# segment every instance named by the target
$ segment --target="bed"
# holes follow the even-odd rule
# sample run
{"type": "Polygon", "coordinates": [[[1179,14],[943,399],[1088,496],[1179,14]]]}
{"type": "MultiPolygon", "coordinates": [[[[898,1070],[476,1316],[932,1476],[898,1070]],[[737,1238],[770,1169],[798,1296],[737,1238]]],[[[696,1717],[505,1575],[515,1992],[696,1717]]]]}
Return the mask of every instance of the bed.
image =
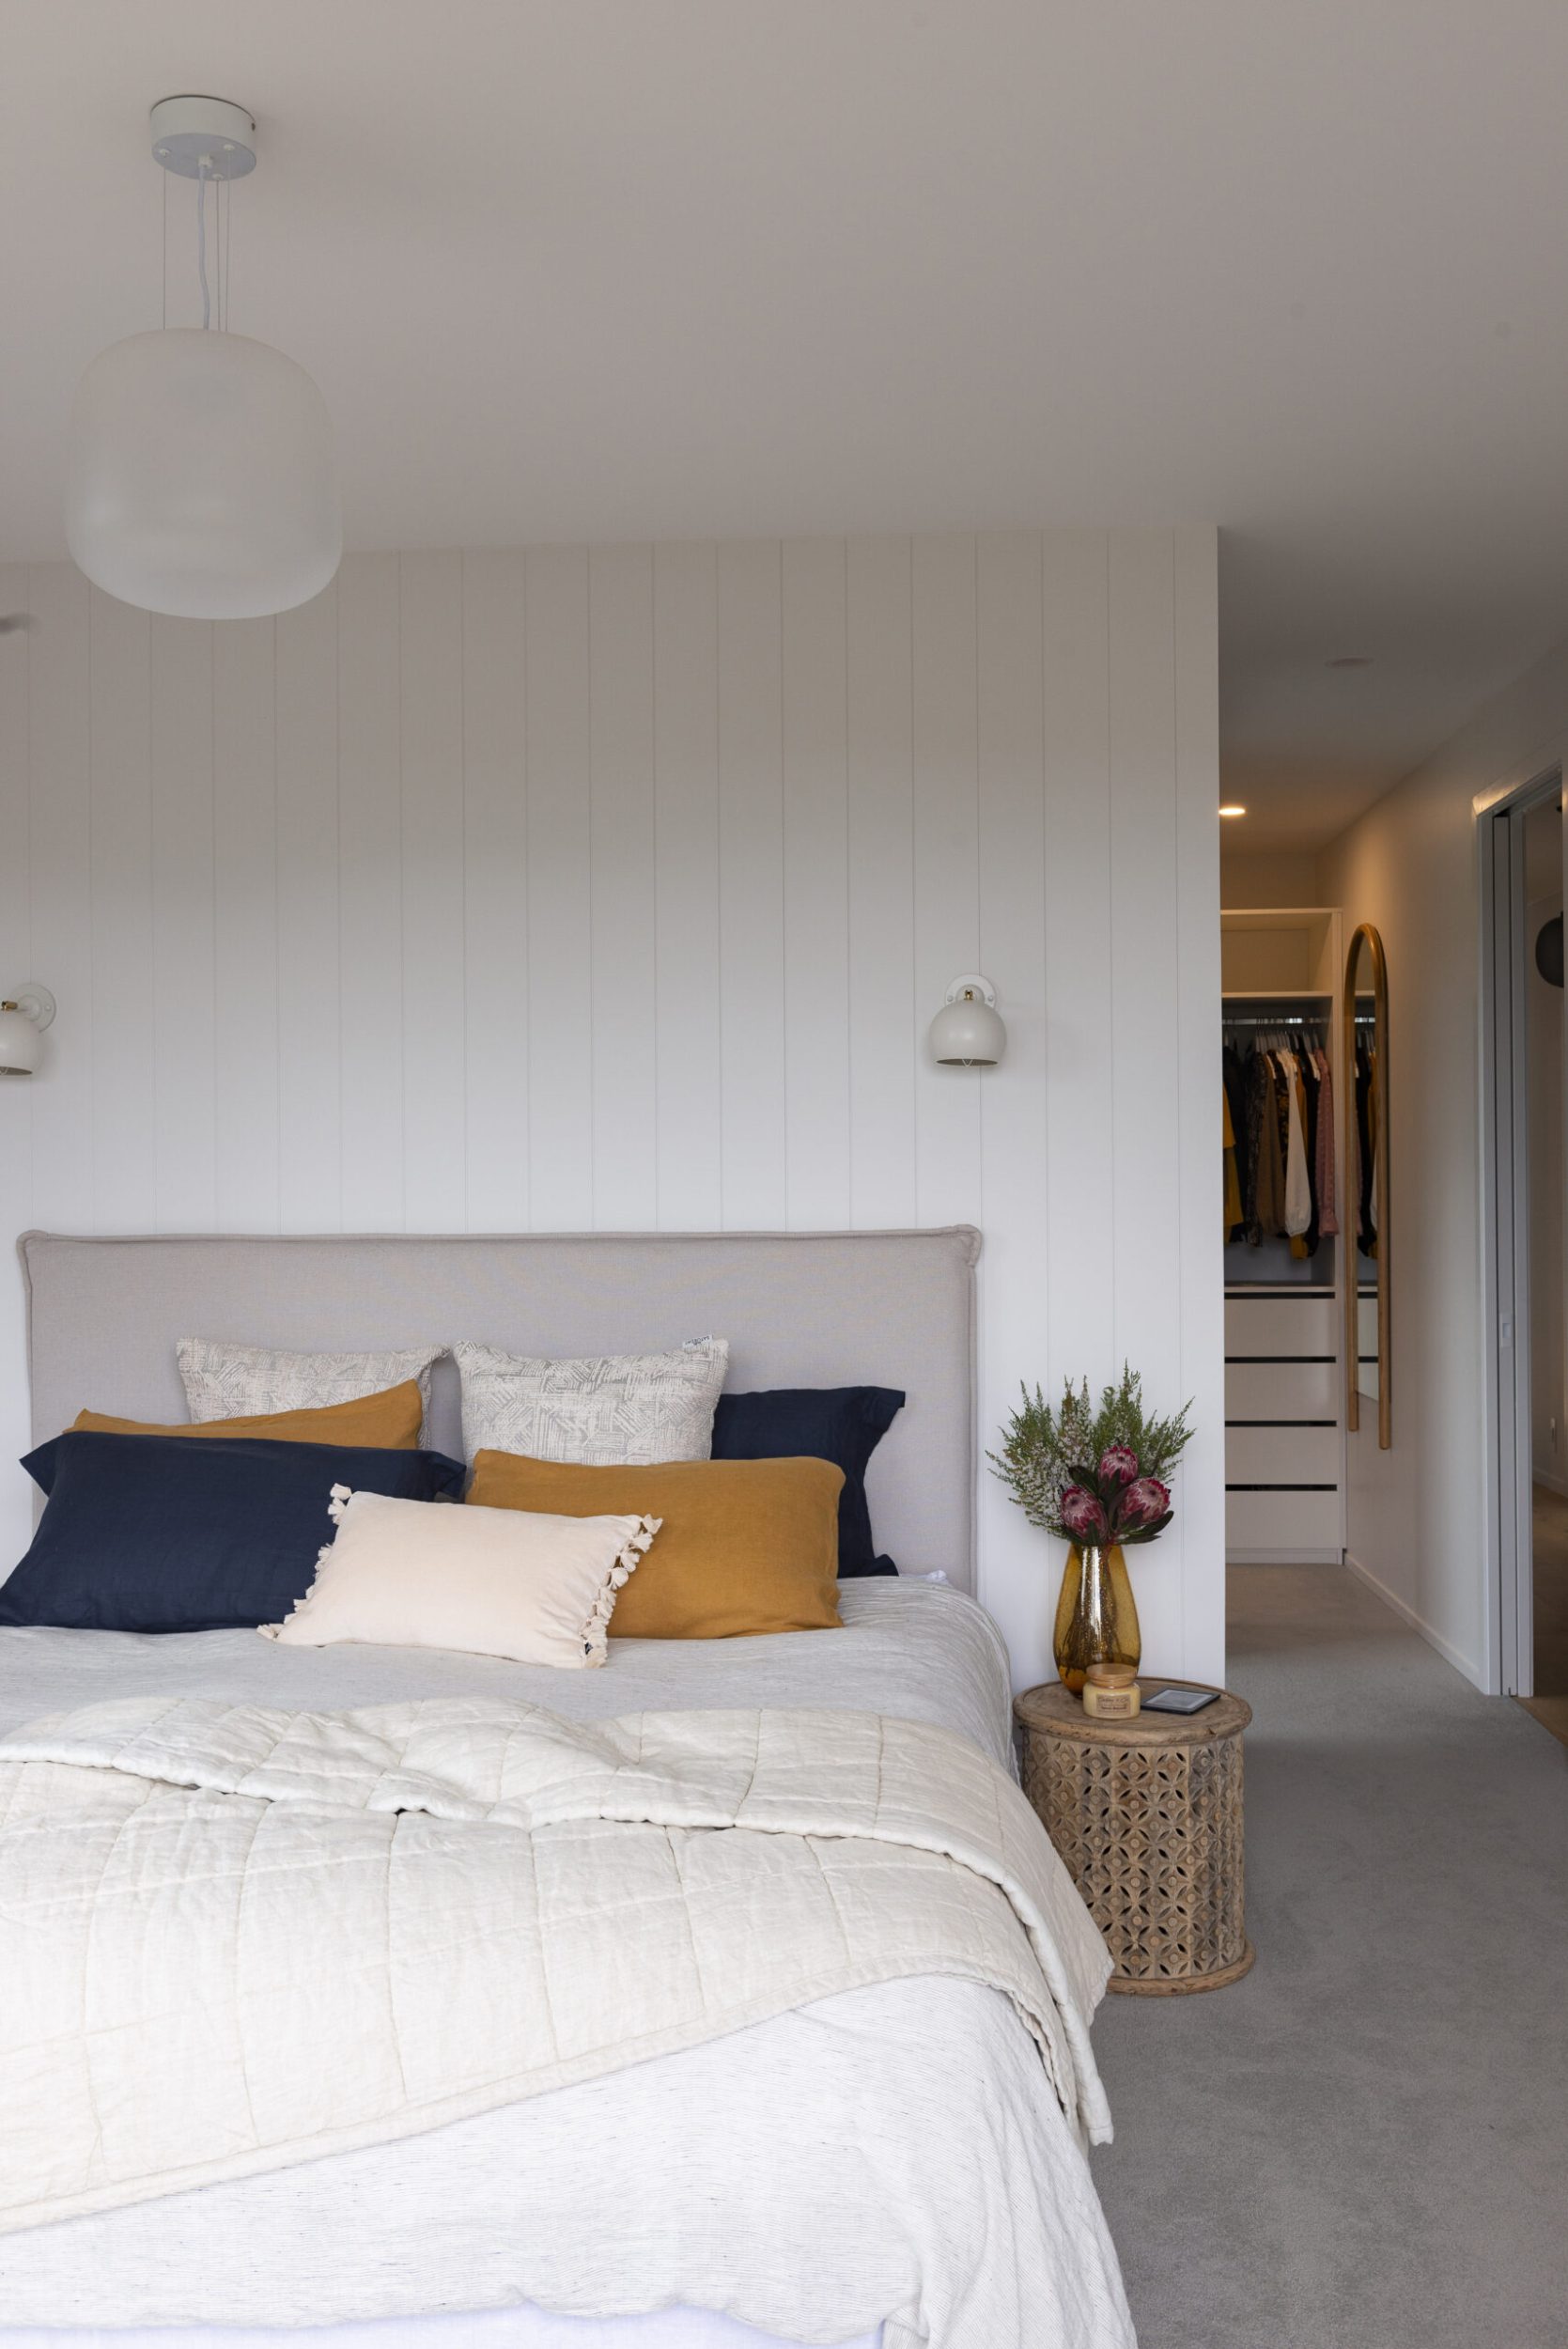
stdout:
{"type": "MultiPolygon", "coordinates": [[[[1083,2145],[1014,2005],[983,1981],[933,1971],[865,1983],[643,2061],[380,2141],[0,2234],[0,2345],[64,2349],[95,2328],[152,2331],[170,2349],[278,2336],[396,2349],[743,2349],[817,2341],[910,2349],[1127,2349],[1134,2338],[1083,2145]]],[[[0,1631],[0,1738],[39,1717],[144,1698],[329,1712],[458,1699],[539,1705],[576,1722],[761,1708],[915,1722],[1011,1769],[1007,1659],[974,1598],[974,1233],[909,1234],[623,1237],[77,1239],[31,1234],[23,1241],[35,1438],[52,1436],[83,1405],[150,1420],[181,1416],[173,1342],[187,1333],[299,1347],[375,1346],[462,1336],[548,1354],[640,1350],[710,1329],[730,1336],[732,1388],[897,1379],[909,1401],[873,1463],[869,1487],[877,1534],[903,1575],[842,1585],[843,1631],[710,1641],[615,1641],[604,1671],[559,1673],[469,1656],[378,1648],[280,1649],[241,1632],[166,1636],[33,1630],[0,1631]]],[[[456,1380],[439,1366],[431,1439],[458,1449],[456,1380]]]]}

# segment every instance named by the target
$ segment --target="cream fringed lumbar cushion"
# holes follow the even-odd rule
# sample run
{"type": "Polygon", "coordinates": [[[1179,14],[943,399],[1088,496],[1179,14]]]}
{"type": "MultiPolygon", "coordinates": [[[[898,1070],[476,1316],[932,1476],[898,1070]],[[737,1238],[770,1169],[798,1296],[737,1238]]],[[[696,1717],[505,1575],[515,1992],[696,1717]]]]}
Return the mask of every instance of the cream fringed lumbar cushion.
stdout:
{"type": "Polygon", "coordinates": [[[483,1449],[545,1460],[590,1465],[641,1466],[674,1460],[707,1459],[711,1453],[714,1413],[728,1366],[728,1340],[707,1338],[649,1355],[568,1359],[515,1356],[487,1346],[460,1342],[452,1348],[460,1372],[464,1448],[470,1461],[483,1449]]]}
{"type": "Polygon", "coordinates": [[[419,1386],[425,1421],[429,1421],[431,1367],[446,1349],[440,1346],[380,1351],[304,1352],[189,1338],[177,1342],[177,1360],[192,1422],[323,1408],[360,1399],[412,1380],[419,1386]]]}
{"type": "Polygon", "coordinates": [[[345,1642],[442,1648],[563,1668],[594,1667],[605,1662],[607,1632],[616,1596],[659,1532],[660,1518],[638,1515],[579,1517],[406,1502],[334,1486],[329,1513],[339,1526],[335,1539],[322,1550],[313,1587],[281,1625],[260,1626],[263,1635],[287,1644],[323,1646],[345,1642]]]}

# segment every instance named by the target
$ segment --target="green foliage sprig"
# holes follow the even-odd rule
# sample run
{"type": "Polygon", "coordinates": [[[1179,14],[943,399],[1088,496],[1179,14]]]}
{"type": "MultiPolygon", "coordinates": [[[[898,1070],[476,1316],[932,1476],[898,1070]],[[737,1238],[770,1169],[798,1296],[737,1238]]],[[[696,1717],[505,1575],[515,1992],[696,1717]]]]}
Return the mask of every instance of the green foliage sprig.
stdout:
{"type": "Polygon", "coordinates": [[[1022,1404],[1001,1429],[1002,1450],[986,1455],[1032,1525],[1073,1542],[1146,1543],[1172,1522],[1170,1477],[1193,1431],[1188,1424],[1191,1401],[1173,1416],[1152,1415],[1143,1406],[1141,1377],[1126,1365],[1119,1384],[1105,1386],[1097,1409],[1091,1407],[1087,1378],[1077,1389],[1067,1380],[1060,1406],[1053,1409],[1039,1388],[1021,1387],[1022,1404]]]}

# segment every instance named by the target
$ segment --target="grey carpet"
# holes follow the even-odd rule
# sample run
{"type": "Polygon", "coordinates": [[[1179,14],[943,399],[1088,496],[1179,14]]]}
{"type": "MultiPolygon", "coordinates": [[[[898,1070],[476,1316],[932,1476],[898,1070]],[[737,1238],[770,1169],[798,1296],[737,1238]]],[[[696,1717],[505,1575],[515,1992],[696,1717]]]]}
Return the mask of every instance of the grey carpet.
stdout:
{"type": "Polygon", "coordinates": [[[1121,2255],[1142,2349],[1563,2349],[1568,2342],[1568,1751],[1514,1704],[1480,1696],[1345,1571],[1265,1567],[1231,1570],[1231,1683],[1255,1708],[1247,1744],[1248,1910],[1258,1963],[1243,1983],[1199,1998],[1108,1999],[1095,2033],[1118,2132],[1094,2167],[1121,2255]]]}

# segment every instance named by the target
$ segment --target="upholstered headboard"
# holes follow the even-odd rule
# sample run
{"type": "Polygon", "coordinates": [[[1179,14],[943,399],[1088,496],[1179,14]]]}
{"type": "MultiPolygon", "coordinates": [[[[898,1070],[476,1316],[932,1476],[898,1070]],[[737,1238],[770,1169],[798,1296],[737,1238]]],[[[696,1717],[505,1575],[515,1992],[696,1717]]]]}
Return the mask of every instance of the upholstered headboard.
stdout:
{"type": "MultiPolygon", "coordinates": [[[[908,1402],[873,1458],[868,1484],[877,1543],[909,1572],[938,1566],[972,1590],[976,1497],[974,1272],[981,1236],[964,1225],[938,1230],[789,1235],[179,1237],[76,1237],[32,1231],[19,1241],[27,1298],[33,1439],[54,1436],[83,1408],[165,1422],[186,1416],[173,1349],[186,1335],[302,1349],[386,1348],[469,1339],[515,1351],[559,1356],[654,1350],[708,1332],[730,1339],[729,1388],[867,1383],[905,1388],[908,1402]]],[[[437,1366],[431,1421],[436,1445],[461,1450],[456,1368],[446,1361],[437,1366]]]]}

